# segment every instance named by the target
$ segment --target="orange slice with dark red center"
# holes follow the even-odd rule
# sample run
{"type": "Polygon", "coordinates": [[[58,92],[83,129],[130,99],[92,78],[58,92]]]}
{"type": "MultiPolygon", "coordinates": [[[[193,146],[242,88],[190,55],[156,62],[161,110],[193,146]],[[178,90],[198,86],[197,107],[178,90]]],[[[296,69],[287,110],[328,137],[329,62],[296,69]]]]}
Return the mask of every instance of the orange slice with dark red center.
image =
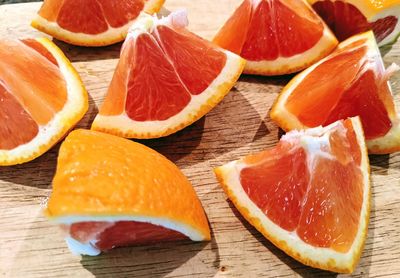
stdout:
{"type": "Polygon", "coordinates": [[[220,46],[241,55],[247,62],[244,72],[250,74],[273,75],[280,75],[300,71],[332,52],[338,42],[329,29],[305,1],[301,0],[246,0],[242,3],[219,31],[213,41],[220,46]]]}
{"type": "Polygon", "coordinates": [[[60,224],[68,235],[66,239],[71,251],[78,254],[95,255],[118,246],[139,245],[188,239],[196,241],[210,240],[210,232],[206,216],[193,188],[189,181],[173,163],[157,152],[143,145],[113,135],[87,130],[75,130],[69,134],[61,146],[55,176],[53,180],[53,191],[50,197],[46,213],[50,220],[60,224]]]}
{"type": "Polygon", "coordinates": [[[117,66],[106,97],[92,125],[92,129],[130,138],[154,138],[169,135],[189,125],[203,116],[222,100],[225,95],[229,92],[242,72],[245,61],[237,55],[222,49],[186,30],[187,21],[185,12],[178,12],[159,20],[150,16],[144,17],[134,24],[122,48],[120,60],[117,66]]]}
{"type": "Polygon", "coordinates": [[[165,0],[126,0],[122,1],[106,0],[45,0],[35,19],[32,22],[32,26],[58,39],[75,45],[90,46],[102,46],[109,45],[124,40],[129,28],[132,24],[140,15],[142,11],[152,14],[158,12],[165,0]]]}
{"type": "Polygon", "coordinates": [[[399,117],[395,107],[388,79],[398,67],[394,65],[385,70],[381,57],[372,32],[368,32],[353,37],[341,43],[336,51],[296,76],[283,90],[273,107],[271,111],[271,118],[281,127],[286,130],[327,125],[340,119],[356,116],[360,116],[367,141],[368,150],[372,153],[388,153],[400,150],[400,134],[399,117]]]}
{"type": "Polygon", "coordinates": [[[29,161],[41,155],[49,149],[56,143],[82,118],[88,107],[87,94],[77,73],[63,53],[49,39],[30,39],[20,40],[2,39],[0,43],[0,165],[11,165],[29,161]]]}
{"type": "Polygon", "coordinates": [[[283,136],[277,146],[260,153],[248,156],[215,169],[217,177],[225,191],[236,207],[246,219],[270,241],[289,255],[307,265],[331,271],[349,273],[353,271],[360,257],[367,233],[370,208],[370,185],[368,156],[359,117],[336,122],[324,128],[320,127],[304,130],[290,132],[283,136]]]}

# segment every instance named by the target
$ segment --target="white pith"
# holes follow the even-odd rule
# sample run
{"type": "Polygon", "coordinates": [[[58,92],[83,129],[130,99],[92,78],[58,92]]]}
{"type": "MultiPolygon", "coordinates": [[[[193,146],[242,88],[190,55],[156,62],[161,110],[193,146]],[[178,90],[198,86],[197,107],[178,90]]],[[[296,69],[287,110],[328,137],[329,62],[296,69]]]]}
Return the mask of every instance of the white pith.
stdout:
{"type": "MultiPolygon", "coordinates": [[[[58,63],[60,71],[66,82],[67,86],[67,99],[63,108],[55,114],[53,119],[44,126],[39,125],[39,130],[37,136],[27,143],[10,150],[0,150],[0,164],[13,164],[14,161],[23,161],[30,157],[35,158],[39,153],[39,149],[53,140],[56,142],[61,139],[69,129],[71,129],[76,122],[72,123],[71,120],[82,117],[86,111],[88,103],[85,95],[87,94],[77,74],[70,64],[65,62],[65,58],[60,50],[50,41],[46,39],[35,39],[40,43],[51,53],[58,63]]],[[[48,146],[46,151],[53,146],[48,146]]]]}
{"type": "MultiPolygon", "coordinates": [[[[70,225],[74,223],[87,222],[110,222],[112,223],[120,221],[132,221],[150,223],[154,225],[162,226],[162,227],[179,232],[186,236],[190,239],[194,241],[200,241],[205,240],[203,235],[193,228],[185,224],[168,219],[164,218],[151,217],[145,216],[140,216],[122,215],[120,216],[70,216],[53,218],[52,221],[57,224],[61,224],[70,225]]],[[[96,241],[97,240],[93,239],[88,242],[80,242],[68,236],[67,235],[66,239],[68,246],[72,253],[82,255],[89,255],[94,256],[100,254],[101,251],[95,246],[96,241]]]]}
{"type": "MultiPolygon", "coordinates": [[[[380,46],[390,43],[399,35],[400,31],[400,18],[399,18],[400,12],[400,3],[392,3],[391,5],[385,6],[383,5],[383,1],[365,0],[345,0],[341,1],[351,4],[357,8],[366,18],[368,22],[374,22],[380,19],[384,18],[388,16],[394,16],[399,19],[393,32],[378,44],[380,46]]],[[[307,0],[312,5],[317,2],[319,2],[322,0],[307,0]]],[[[337,2],[334,0],[329,0],[332,2],[337,2]]]]}
{"type": "MultiPolygon", "coordinates": [[[[168,135],[178,130],[183,128],[204,115],[203,111],[208,112],[221,100],[216,97],[220,93],[222,86],[227,86],[226,83],[236,79],[243,67],[244,61],[240,56],[225,50],[220,49],[226,54],[227,59],[225,66],[219,74],[203,92],[197,95],[192,95],[189,103],[177,114],[165,120],[150,121],[136,121],[128,117],[125,111],[119,115],[115,115],[111,116],[98,114],[94,120],[92,125],[92,129],[99,130],[117,130],[124,134],[136,134],[135,137],[140,138],[159,137],[168,135]]],[[[134,24],[129,32],[127,39],[131,37],[136,37],[143,33],[152,32],[156,25],[167,21],[168,17],[159,20],[147,16],[134,24]]],[[[224,96],[230,91],[230,87],[223,90],[225,90],[220,98],[224,96]]]]}
{"type": "Polygon", "coordinates": [[[266,74],[271,73],[277,73],[281,74],[283,70],[287,73],[300,70],[304,68],[308,65],[313,62],[321,56],[327,48],[331,48],[333,51],[335,44],[336,39],[330,30],[326,27],[323,32],[321,39],[311,48],[303,52],[290,57],[281,57],[281,56],[274,60],[267,60],[255,61],[247,60],[244,72],[252,72],[261,73],[266,72],[266,74]]]}
{"type": "MultiPolygon", "coordinates": [[[[289,97],[292,93],[305,78],[318,66],[331,58],[334,53],[326,57],[300,73],[294,77],[286,87],[282,91],[271,113],[271,117],[279,119],[285,119],[285,123],[289,125],[284,127],[286,129],[310,128],[300,122],[296,116],[292,114],[286,109],[285,105],[289,97]]],[[[390,149],[400,145],[400,128],[399,124],[400,124],[399,116],[396,110],[394,114],[389,113],[389,117],[392,123],[392,127],[385,136],[371,140],[367,140],[367,146],[370,151],[374,146],[374,152],[379,152],[380,149],[390,149]]],[[[382,61],[377,64],[381,64],[383,70],[383,63],[380,56],[379,48],[376,43],[372,32],[367,32],[352,37],[342,42],[338,47],[339,50],[359,40],[367,39],[366,45],[368,49],[365,60],[370,59],[373,61],[377,59],[382,61]]],[[[375,72],[374,64],[370,62],[369,67],[364,68],[363,72],[372,68],[375,72]]],[[[353,49],[365,46],[364,44],[353,49]]],[[[390,89],[390,84],[388,81],[389,87],[390,89]]]]}
{"type": "MultiPolygon", "coordinates": [[[[247,166],[243,161],[239,160],[231,162],[218,168],[221,177],[233,196],[238,199],[234,202],[237,207],[244,207],[249,214],[249,218],[256,222],[266,230],[267,236],[273,243],[279,246],[286,246],[294,254],[298,254],[305,263],[324,268],[328,267],[343,271],[352,271],[354,267],[355,262],[358,258],[362,248],[366,234],[368,222],[369,208],[370,185],[368,156],[366,151],[361,124],[358,118],[352,118],[353,128],[357,135],[358,142],[362,156],[360,168],[362,172],[364,188],[363,193],[363,201],[360,216],[359,228],[354,241],[351,247],[347,253],[341,253],[329,248],[315,247],[306,243],[299,237],[295,231],[291,232],[284,230],[269,219],[264,213],[248,196],[240,183],[240,171],[247,166]]],[[[308,134],[320,134],[338,125],[338,121],[324,128],[320,127],[315,128],[304,131],[300,131],[296,134],[289,133],[288,136],[298,137],[308,134]]],[[[313,159],[317,154],[310,155],[306,148],[308,166],[312,168],[313,159]]],[[[315,150],[316,145],[312,141],[308,141],[312,145],[311,149],[315,150]]],[[[282,140],[290,140],[290,138],[282,138],[282,140]]],[[[320,143],[324,141],[322,138],[320,143]]]]}

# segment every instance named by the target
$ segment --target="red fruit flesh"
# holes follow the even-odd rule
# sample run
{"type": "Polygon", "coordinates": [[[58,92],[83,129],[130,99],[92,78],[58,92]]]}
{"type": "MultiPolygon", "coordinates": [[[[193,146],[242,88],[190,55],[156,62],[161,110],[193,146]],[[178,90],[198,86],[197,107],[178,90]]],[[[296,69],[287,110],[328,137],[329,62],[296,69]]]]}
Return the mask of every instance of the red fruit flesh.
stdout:
{"type": "Polygon", "coordinates": [[[252,12],[252,5],[251,0],[244,0],[234,13],[228,20],[218,33],[213,40],[215,44],[236,54],[240,55],[242,49],[246,39],[252,12]]]}
{"type": "Polygon", "coordinates": [[[107,21],[111,27],[116,28],[123,26],[133,19],[137,18],[144,7],[144,0],[126,0],[122,1],[108,0],[97,0],[101,7],[105,17],[107,21]]]}
{"type": "Polygon", "coordinates": [[[183,29],[176,31],[168,26],[160,25],[157,29],[155,36],[159,42],[162,48],[173,64],[181,80],[186,86],[191,94],[196,95],[200,94],[206,90],[215,78],[220,74],[226,63],[226,54],[221,51],[209,42],[183,29]]]}
{"type": "Polygon", "coordinates": [[[82,1],[72,0],[65,0],[59,11],[57,22],[60,27],[69,31],[76,33],[92,34],[92,35],[101,33],[107,31],[108,25],[105,18],[103,14],[102,8],[97,0],[86,0],[83,5],[82,1]],[[86,12],[82,12],[83,8],[86,12]]]}
{"type": "Polygon", "coordinates": [[[150,34],[144,33],[135,38],[134,46],[129,50],[133,52],[132,59],[130,64],[131,68],[129,72],[126,101],[125,107],[128,117],[137,121],[146,121],[165,120],[179,113],[189,102],[191,98],[190,94],[182,83],[170,61],[168,60],[156,41],[150,34]]]}
{"type": "Polygon", "coordinates": [[[85,243],[91,240],[98,239],[95,244],[98,249],[103,251],[111,249],[115,247],[148,244],[160,242],[182,240],[189,238],[181,233],[164,227],[143,222],[129,221],[119,221],[114,223],[106,222],[85,222],[75,223],[70,226],[70,236],[75,239],[83,243],[85,243]]]}
{"type": "Polygon", "coordinates": [[[316,2],[313,7],[316,11],[324,20],[340,41],[344,40],[352,36],[373,29],[377,42],[381,41],[392,33],[398,21],[398,18],[394,16],[389,16],[379,19],[374,22],[368,22],[367,18],[352,4],[339,1],[324,0],[316,2]]]}
{"type": "Polygon", "coordinates": [[[249,197],[264,213],[270,220],[283,229],[297,234],[300,239],[309,244],[316,247],[331,248],[336,251],[345,253],[350,249],[357,232],[363,200],[363,177],[360,169],[361,155],[356,135],[352,127],[351,121],[347,120],[338,126],[330,135],[330,153],[335,159],[330,159],[307,152],[301,145],[299,141],[286,142],[284,138],[276,147],[245,159],[246,167],[240,172],[240,180],[243,188],[249,197]]]}
{"type": "Polygon", "coordinates": [[[378,85],[379,76],[372,69],[364,70],[368,65],[364,58],[367,51],[367,47],[360,47],[351,51],[340,51],[334,59],[330,59],[317,66],[294,90],[289,97],[286,104],[286,108],[300,120],[304,124],[309,127],[315,127],[321,125],[327,125],[338,120],[359,115],[363,124],[366,138],[371,139],[385,135],[390,129],[392,124],[389,118],[388,112],[382,100],[388,92],[388,84],[378,85]],[[316,86],[316,80],[318,80],[318,86],[316,86]]]}
{"type": "Polygon", "coordinates": [[[290,57],[304,52],[313,47],[322,38],[324,27],[317,17],[301,1],[285,0],[272,0],[270,1],[260,1],[259,5],[254,7],[249,28],[247,34],[247,39],[241,52],[241,56],[246,59],[251,61],[268,60],[274,60],[280,57],[290,57]]]}
{"type": "Polygon", "coordinates": [[[290,151],[285,149],[281,143],[277,147],[268,151],[263,153],[264,159],[256,165],[242,169],[240,177],[243,188],[252,201],[275,223],[286,230],[292,231],[297,227],[301,213],[301,208],[303,200],[309,181],[309,175],[307,170],[305,152],[300,148],[290,151]]]}

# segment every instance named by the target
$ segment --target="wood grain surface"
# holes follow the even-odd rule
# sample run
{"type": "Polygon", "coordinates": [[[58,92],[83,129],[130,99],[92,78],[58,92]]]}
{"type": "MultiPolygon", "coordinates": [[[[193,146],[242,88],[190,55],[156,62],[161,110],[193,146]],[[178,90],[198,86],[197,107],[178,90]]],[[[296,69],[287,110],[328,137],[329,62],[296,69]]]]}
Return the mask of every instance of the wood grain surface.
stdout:
{"type": "MultiPolygon", "coordinates": [[[[338,274],[321,271],[304,266],[283,253],[265,239],[243,219],[223,192],[212,173],[212,168],[250,153],[275,145],[281,133],[268,116],[273,101],[283,86],[290,80],[291,76],[270,78],[250,76],[242,76],[237,84],[223,101],[207,115],[191,126],[169,137],[153,140],[139,141],[162,153],[178,165],[192,182],[206,210],[212,230],[212,241],[204,243],[181,242],[139,247],[119,248],[97,257],[80,257],[71,255],[58,228],[49,224],[41,213],[51,189],[51,181],[54,174],[59,144],[35,161],[18,166],[0,168],[0,277],[217,277],[334,277],[338,274]]],[[[400,277],[400,154],[371,156],[373,186],[371,219],[366,246],[353,277],[400,277]]],[[[71,60],[83,79],[90,96],[90,110],[78,126],[88,128],[97,112],[113,73],[119,53],[120,44],[96,49],[75,47],[55,41],[71,60]]],[[[209,39],[241,0],[168,0],[163,13],[185,6],[189,12],[190,30],[209,39]]],[[[0,37],[37,37],[43,35],[29,26],[30,20],[38,9],[41,3],[0,5],[0,37]]],[[[400,41],[392,47],[383,49],[385,63],[400,62],[400,41]]],[[[400,92],[400,75],[398,72],[392,80],[393,92],[400,92]]],[[[396,95],[396,103],[400,98],[396,95]]]]}

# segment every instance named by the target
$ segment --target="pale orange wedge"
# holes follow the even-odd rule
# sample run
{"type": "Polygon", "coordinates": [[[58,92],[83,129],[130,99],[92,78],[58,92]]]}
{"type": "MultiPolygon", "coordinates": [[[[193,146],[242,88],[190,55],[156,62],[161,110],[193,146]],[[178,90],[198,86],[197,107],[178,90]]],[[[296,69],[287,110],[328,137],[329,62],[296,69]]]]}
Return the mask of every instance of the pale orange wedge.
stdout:
{"type": "Polygon", "coordinates": [[[43,154],[61,139],[83,116],[88,108],[88,97],[86,91],[78,74],[59,48],[49,40],[43,39],[26,39],[22,40],[0,39],[0,165],[12,165],[27,162],[43,154]]]}

